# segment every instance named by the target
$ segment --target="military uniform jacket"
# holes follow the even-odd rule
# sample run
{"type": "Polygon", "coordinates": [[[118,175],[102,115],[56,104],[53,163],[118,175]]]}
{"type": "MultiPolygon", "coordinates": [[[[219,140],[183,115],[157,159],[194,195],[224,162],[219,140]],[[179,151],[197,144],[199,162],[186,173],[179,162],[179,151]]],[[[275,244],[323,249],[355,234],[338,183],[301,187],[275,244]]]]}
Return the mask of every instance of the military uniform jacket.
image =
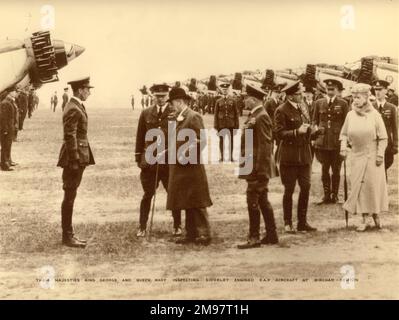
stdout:
{"type": "Polygon", "coordinates": [[[216,101],[215,108],[214,124],[214,128],[218,130],[225,128],[238,129],[239,127],[239,116],[237,108],[237,104],[235,100],[229,97],[221,97],[216,101]]]}
{"type": "Polygon", "coordinates": [[[374,101],[373,104],[374,108],[380,113],[384,122],[388,136],[388,142],[387,151],[396,154],[398,150],[398,132],[397,107],[389,102],[385,102],[380,111],[378,105],[378,101],[374,101]]]}
{"type": "Polygon", "coordinates": [[[251,160],[253,164],[253,168],[251,173],[247,174],[240,172],[239,178],[249,180],[258,180],[260,177],[268,179],[274,176],[271,172],[274,172],[274,160],[272,155],[273,145],[272,139],[273,125],[272,121],[262,105],[261,107],[257,109],[251,114],[249,116],[244,125],[244,129],[241,136],[241,156],[245,158],[245,163],[240,164],[240,169],[251,160]],[[253,140],[253,144],[247,144],[245,131],[252,130],[253,140]]]}
{"type": "Polygon", "coordinates": [[[312,163],[311,148],[311,137],[310,133],[301,135],[297,134],[297,130],[304,122],[303,115],[300,109],[295,108],[288,100],[276,109],[275,116],[274,133],[279,142],[277,153],[277,162],[283,165],[308,165],[312,163]]]}
{"type": "Polygon", "coordinates": [[[14,122],[15,116],[14,114],[16,109],[15,108],[15,102],[10,97],[6,97],[0,104],[0,134],[2,134],[6,132],[9,134],[13,134],[14,130],[14,122]]]}
{"type": "MultiPolygon", "coordinates": [[[[166,107],[159,118],[158,113],[159,106],[155,105],[149,107],[143,110],[140,115],[137,130],[136,136],[135,155],[135,161],[139,163],[141,168],[148,168],[155,169],[155,165],[149,165],[145,159],[145,154],[146,150],[149,145],[153,144],[156,139],[155,136],[152,141],[145,141],[145,137],[147,132],[151,129],[157,128],[161,129],[164,135],[165,141],[165,149],[169,148],[168,147],[168,122],[174,111],[171,105],[167,103],[166,107]]],[[[168,159],[168,155],[166,152],[165,157],[166,164],[168,159]]]]}
{"type": "Polygon", "coordinates": [[[398,106],[398,95],[394,94],[386,100],[388,101],[388,102],[396,106],[398,106]]]}
{"type": "Polygon", "coordinates": [[[329,107],[328,98],[323,98],[316,101],[314,105],[313,120],[313,124],[318,126],[322,130],[315,142],[315,148],[325,150],[339,150],[340,146],[339,138],[340,132],[345,120],[347,114],[349,110],[348,103],[343,99],[336,96],[329,107]]]}
{"type": "Polygon", "coordinates": [[[94,158],[89,144],[87,135],[88,125],[88,117],[84,106],[73,97],[72,97],[65,107],[63,114],[64,141],[60,150],[59,159],[57,166],[66,167],[73,161],[77,160],[81,166],[91,165],[95,164],[94,158]]]}

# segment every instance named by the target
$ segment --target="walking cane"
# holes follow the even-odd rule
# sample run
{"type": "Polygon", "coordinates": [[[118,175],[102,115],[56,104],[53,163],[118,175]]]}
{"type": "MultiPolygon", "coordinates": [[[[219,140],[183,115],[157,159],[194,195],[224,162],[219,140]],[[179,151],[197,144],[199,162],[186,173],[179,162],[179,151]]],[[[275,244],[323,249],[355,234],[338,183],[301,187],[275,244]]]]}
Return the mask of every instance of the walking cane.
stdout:
{"type": "MultiPolygon", "coordinates": [[[[348,187],[347,182],[346,165],[346,158],[344,161],[344,196],[345,202],[348,198],[348,187]]],[[[345,214],[346,228],[348,228],[348,212],[349,211],[345,210],[345,214]]]]}
{"type": "Polygon", "coordinates": [[[153,219],[155,210],[156,196],[158,180],[159,164],[157,160],[156,169],[155,180],[154,189],[154,193],[152,206],[151,213],[150,223],[148,233],[148,241],[152,240],[151,239],[151,235],[153,223],[153,219]]]}

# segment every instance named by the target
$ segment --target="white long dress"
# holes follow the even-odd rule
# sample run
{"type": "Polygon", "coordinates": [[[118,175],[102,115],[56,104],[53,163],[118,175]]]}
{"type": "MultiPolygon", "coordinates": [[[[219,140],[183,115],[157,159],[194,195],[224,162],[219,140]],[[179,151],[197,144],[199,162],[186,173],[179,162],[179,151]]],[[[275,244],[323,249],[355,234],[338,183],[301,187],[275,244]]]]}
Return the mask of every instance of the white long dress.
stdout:
{"type": "Polygon", "coordinates": [[[340,134],[341,146],[341,150],[346,149],[348,141],[351,146],[350,169],[351,169],[350,176],[351,191],[346,202],[344,203],[343,208],[349,212],[363,214],[363,213],[376,214],[388,211],[388,193],[384,166],[384,162],[379,166],[376,165],[376,159],[378,155],[383,157],[387,144],[387,134],[386,129],[380,114],[373,108],[363,115],[359,115],[355,110],[351,110],[347,115],[340,134]]]}

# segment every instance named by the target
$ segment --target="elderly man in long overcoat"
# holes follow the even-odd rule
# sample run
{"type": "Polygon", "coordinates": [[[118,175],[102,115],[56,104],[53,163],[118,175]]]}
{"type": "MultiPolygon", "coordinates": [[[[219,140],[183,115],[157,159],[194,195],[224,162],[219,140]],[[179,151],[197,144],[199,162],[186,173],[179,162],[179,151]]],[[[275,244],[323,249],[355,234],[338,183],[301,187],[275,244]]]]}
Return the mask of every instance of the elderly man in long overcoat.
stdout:
{"type": "Polygon", "coordinates": [[[170,160],[167,205],[167,210],[185,210],[186,216],[186,236],[176,241],[176,243],[186,244],[191,243],[206,245],[210,244],[211,236],[207,210],[206,208],[212,205],[208,185],[207,178],[204,165],[200,163],[200,151],[201,131],[204,127],[201,115],[188,107],[188,101],[191,99],[182,88],[173,88],[169,94],[169,100],[177,111],[175,117],[176,133],[176,137],[185,129],[195,134],[195,141],[180,141],[176,138],[169,141],[169,150],[176,150],[176,160],[174,164],[170,160]],[[192,157],[184,157],[188,154],[195,154],[194,160],[192,157]]]}

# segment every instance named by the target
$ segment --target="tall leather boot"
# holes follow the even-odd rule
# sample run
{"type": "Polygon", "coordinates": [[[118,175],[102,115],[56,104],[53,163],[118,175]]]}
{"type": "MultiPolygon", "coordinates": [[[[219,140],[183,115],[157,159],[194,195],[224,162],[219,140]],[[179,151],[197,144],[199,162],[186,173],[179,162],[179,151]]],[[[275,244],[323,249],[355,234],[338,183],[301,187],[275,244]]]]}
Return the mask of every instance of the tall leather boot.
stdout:
{"type": "Polygon", "coordinates": [[[277,244],[278,242],[278,238],[276,230],[276,226],[275,222],[274,213],[273,209],[270,203],[267,199],[267,195],[265,195],[259,198],[259,205],[264,221],[266,230],[266,234],[265,236],[261,241],[262,244],[277,244]]]}

